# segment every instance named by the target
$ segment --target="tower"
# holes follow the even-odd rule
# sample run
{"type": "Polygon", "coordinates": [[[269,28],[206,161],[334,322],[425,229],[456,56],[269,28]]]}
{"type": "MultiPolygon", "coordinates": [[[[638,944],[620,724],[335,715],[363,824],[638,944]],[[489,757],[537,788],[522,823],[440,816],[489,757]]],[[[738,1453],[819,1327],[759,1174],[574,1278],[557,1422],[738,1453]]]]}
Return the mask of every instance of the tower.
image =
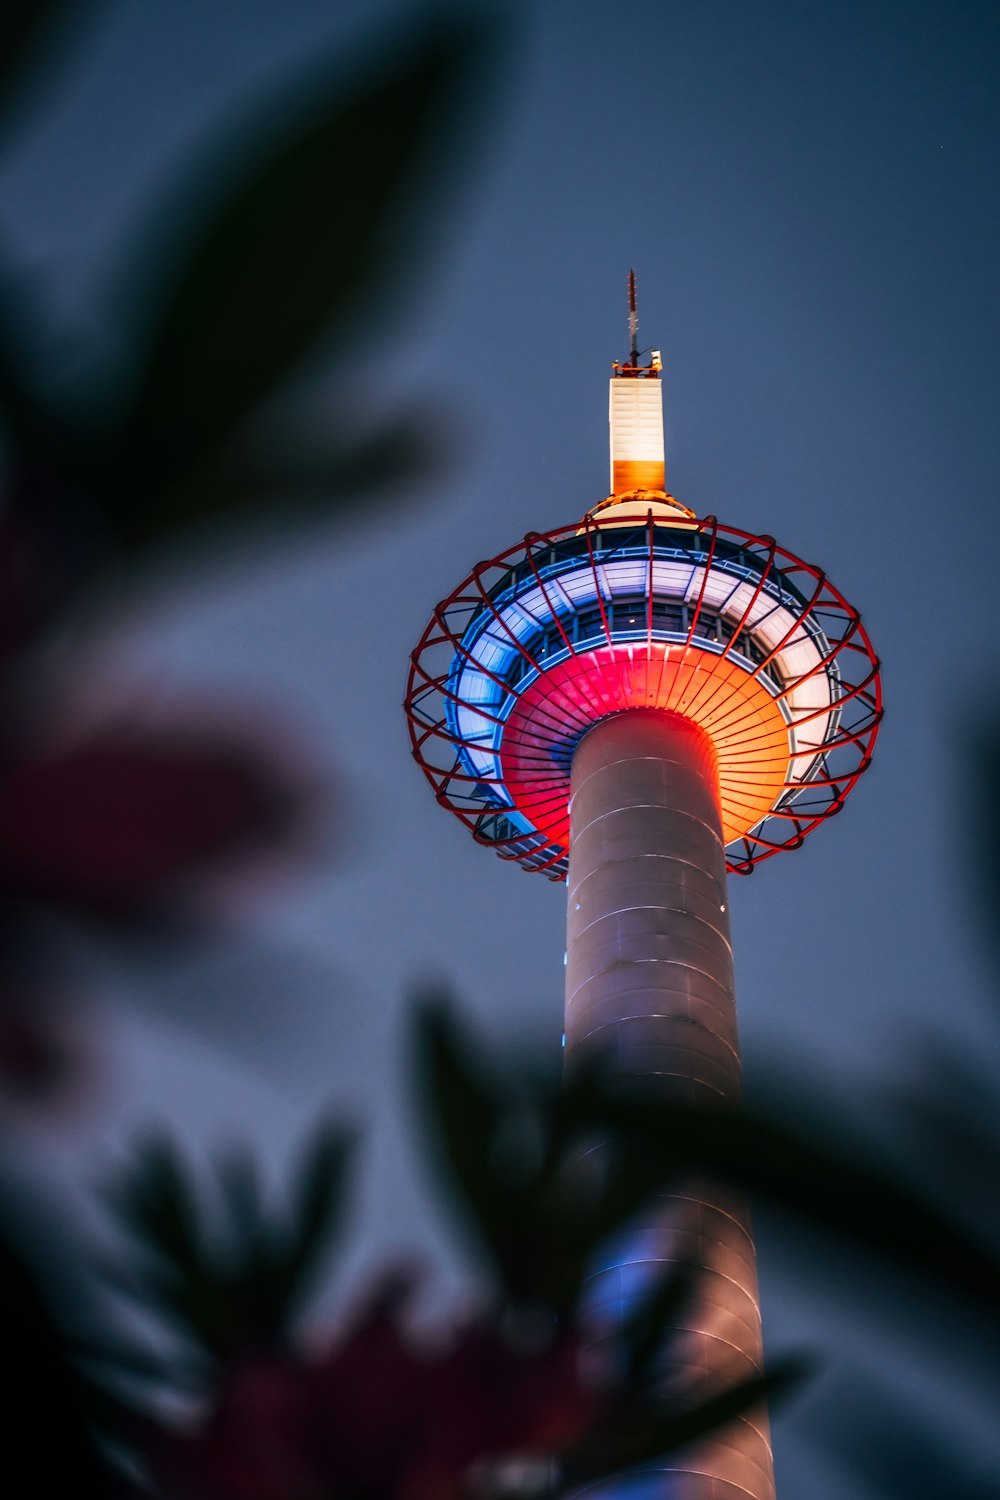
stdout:
{"type": "MultiPolygon", "coordinates": [[[[882,712],[878,663],[858,614],[818,569],[763,537],[698,516],[665,490],[660,354],[639,363],[634,276],[629,273],[629,360],[614,364],[610,387],[611,494],[571,524],[525,539],[474,570],[436,609],[412,656],[406,701],[413,750],[438,799],[500,856],[568,886],[565,1042],[567,1068],[596,1057],[660,1096],[695,1101],[734,1100],[740,1091],[726,871],[745,874],[776,853],[799,848],[807,834],[839,810],[869,761],[882,712]]],[[[748,1215],[739,1198],[715,1186],[685,1182],[594,1278],[594,1300],[614,1311],[664,1260],[677,1259],[705,1268],[671,1342],[670,1378],[680,1396],[710,1390],[760,1371],[762,1360],[755,1252],[748,1215]]],[[[661,1493],[686,1500],[774,1500],[767,1417],[751,1413],[668,1464],[661,1493]]]]}

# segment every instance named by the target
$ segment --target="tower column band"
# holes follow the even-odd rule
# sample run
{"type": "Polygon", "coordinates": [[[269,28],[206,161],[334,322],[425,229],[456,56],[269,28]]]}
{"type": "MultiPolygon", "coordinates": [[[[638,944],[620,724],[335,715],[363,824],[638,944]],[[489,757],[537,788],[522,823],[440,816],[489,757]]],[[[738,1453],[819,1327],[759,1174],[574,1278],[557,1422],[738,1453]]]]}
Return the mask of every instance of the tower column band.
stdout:
{"type": "MultiPolygon", "coordinates": [[[[565,1034],[567,1068],[596,1056],[662,1098],[706,1103],[738,1099],[740,1072],[716,750],[709,735],[693,721],[671,711],[633,709],[601,720],[583,736],[573,756],[571,774],[565,1034]]],[[[664,1273],[665,1263],[677,1262],[702,1268],[669,1345],[667,1379],[681,1400],[694,1399],[763,1370],[755,1254],[746,1207],[735,1194],[714,1184],[686,1182],[661,1199],[656,1216],[638,1226],[594,1278],[594,1309],[621,1316],[637,1292],[664,1273]]],[[[774,1480],[766,1414],[756,1411],[671,1459],[664,1476],[666,1495],[678,1500],[774,1500],[774,1480]]]]}

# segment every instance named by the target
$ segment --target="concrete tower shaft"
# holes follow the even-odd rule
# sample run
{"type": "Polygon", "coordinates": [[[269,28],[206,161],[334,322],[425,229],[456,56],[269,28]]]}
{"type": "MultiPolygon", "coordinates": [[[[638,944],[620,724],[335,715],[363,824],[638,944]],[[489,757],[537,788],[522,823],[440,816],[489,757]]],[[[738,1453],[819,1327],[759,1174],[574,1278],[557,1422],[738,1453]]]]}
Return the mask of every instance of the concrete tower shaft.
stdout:
{"type": "MultiPolygon", "coordinates": [[[[706,731],[675,712],[639,709],[615,714],[591,728],[575,749],[571,771],[565,1028],[567,1068],[598,1058],[656,1097],[706,1103],[739,1098],[740,1072],[716,751],[706,731]]],[[[618,1321],[637,1290],[674,1262],[699,1268],[695,1289],[668,1344],[666,1380],[680,1400],[694,1399],[763,1370],[755,1253],[746,1206],[728,1190],[692,1180],[678,1186],[626,1240],[613,1247],[593,1281],[593,1311],[618,1321]]],[[[664,1464],[665,1495],[681,1500],[774,1500],[774,1480],[766,1414],[753,1412],[664,1464]]]]}

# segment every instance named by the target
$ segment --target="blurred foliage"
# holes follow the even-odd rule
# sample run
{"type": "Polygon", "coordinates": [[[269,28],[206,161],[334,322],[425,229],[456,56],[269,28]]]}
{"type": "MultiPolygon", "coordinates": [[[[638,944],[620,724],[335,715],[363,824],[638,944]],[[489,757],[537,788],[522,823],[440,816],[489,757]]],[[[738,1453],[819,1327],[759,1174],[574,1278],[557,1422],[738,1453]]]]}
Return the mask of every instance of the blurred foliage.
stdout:
{"type": "Polygon", "coordinates": [[[218,1363],[247,1347],[273,1351],[284,1348],[319,1269],[321,1257],[342,1223],[344,1179],[350,1138],[338,1128],[317,1131],[304,1155],[286,1224],[270,1222],[263,1213],[254,1163],[245,1156],[230,1158],[219,1171],[215,1195],[228,1222],[205,1229],[185,1170],[169,1142],[150,1143],[141,1154],[141,1171],[122,1183],[115,1199],[120,1214],[152,1257],[142,1283],[166,1320],[178,1326],[193,1342],[198,1353],[218,1363]]]}
{"type": "MultiPolygon", "coordinates": [[[[199,140],[175,190],[153,207],[119,274],[128,305],[114,336],[89,351],[23,296],[23,271],[0,224],[0,698],[0,1071],[9,1099],[38,1101],[70,1073],[50,1021],[62,978],[57,919],[136,925],[163,918],[200,872],[266,847],[287,850],[301,794],[297,770],[215,710],[166,727],[135,723],[119,708],[115,721],[74,737],[61,723],[38,646],[72,639],[76,609],[97,583],[118,577],[153,545],[208,523],[266,514],[285,520],[299,501],[328,516],[348,512],[368,487],[415,476],[435,446],[426,413],[414,409],[357,424],[290,419],[280,406],[312,361],[336,355],[345,378],[373,306],[383,309],[413,275],[459,147],[469,139],[490,28],[485,12],[456,10],[390,28],[352,68],[339,50],[303,61],[263,96],[245,98],[212,139],[199,140]],[[60,346],[87,376],[74,382],[60,368],[60,346]]],[[[305,1164],[290,1238],[256,1218],[251,1173],[231,1166],[222,1178],[233,1219],[233,1256],[224,1271],[203,1244],[182,1171],[165,1145],[151,1151],[143,1182],[122,1206],[159,1254],[149,1293],[220,1361],[231,1330],[271,1345],[281,1337],[336,1216],[345,1146],[340,1135],[321,1135],[305,1164]]],[[[148,1433],[140,1408],[88,1373],[111,1365],[124,1380],[156,1377],[139,1355],[54,1321],[32,1255],[15,1249],[20,1227],[12,1205],[0,1233],[0,1290],[5,1326],[2,1489],[11,1496],[130,1493],[126,1472],[107,1463],[107,1434],[127,1451],[148,1433]]],[[[0,125],[9,133],[43,107],[61,71],[86,44],[99,7],[84,0],[13,0],[0,14],[0,125]]]]}
{"type": "MultiPolygon", "coordinates": [[[[382,430],[356,435],[327,421],[307,432],[276,414],[275,398],[318,352],[348,360],[415,270],[457,155],[456,142],[469,140],[474,105],[482,94],[488,38],[496,39],[485,13],[453,10],[422,25],[395,27],[346,80],[341,50],[302,65],[204,141],[172,192],[153,208],[120,278],[131,290],[128,326],[119,329],[119,359],[102,370],[89,363],[86,386],[57,396],[32,371],[38,336],[17,296],[15,276],[0,277],[0,413],[7,449],[6,509],[25,545],[47,556],[61,539],[62,574],[51,582],[52,606],[109,564],[193,525],[238,516],[280,498],[285,512],[298,492],[333,514],[352,505],[365,484],[399,477],[428,458],[432,446],[425,422],[408,413],[390,418],[382,430]]],[[[60,5],[21,6],[7,24],[7,82],[60,5]]]]}
{"type": "MultiPolygon", "coordinates": [[[[186,484],[322,338],[326,347],[364,334],[357,312],[364,296],[376,297],[376,280],[412,249],[415,205],[430,209],[431,195],[411,192],[418,174],[426,191],[431,152],[461,72],[472,64],[469,27],[422,34],[395,65],[360,80],[354,97],[302,118],[302,81],[296,78],[271,108],[280,136],[256,156],[249,180],[240,174],[215,203],[213,217],[192,227],[188,255],[172,275],[153,290],[154,314],[138,377],[108,442],[107,496],[115,530],[128,547],[140,546],[179,526],[240,504],[240,491],[186,484]]],[[[377,291],[380,306],[388,294],[384,286],[377,291]]]]}
{"type": "MultiPolygon", "coordinates": [[[[210,1185],[197,1181],[168,1142],[149,1143],[110,1195],[135,1251],[119,1257],[114,1274],[146,1319],[170,1333],[186,1354],[152,1357],[97,1320],[75,1329],[8,1223],[0,1234],[0,1309],[4,1326],[2,1488],[10,1496],[155,1494],[165,1500],[416,1500],[555,1495],[665,1455],[795,1383],[796,1365],[677,1407],[658,1382],[665,1342],[695,1284],[692,1266],[670,1273],[598,1348],[588,1336],[585,1281],[599,1246],[667,1185],[692,1169],[763,1197],[786,1213],[922,1287],[921,1315],[940,1298],[964,1298],[992,1333],[1000,1287],[996,1253],[926,1187],[961,1164],[982,1195],[997,1158],[973,1115],[991,1110],[996,1082],[908,1101],[924,1170],[915,1186],[813,1143],[799,1130],[726,1107],[708,1111],[623,1097],[596,1074],[564,1085],[491,1060],[440,1008],[426,1010],[416,1030],[419,1094],[442,1185],[493,1291],[483,1305],[429,1336],[411,1328],[412,1278],[391,1275],[325,1340],[303,1322],[317,1278],[344,1227],[349,1136],[325,1125],[307,1147],[285,1212],[267,1207],[248,1158],[224,1161],[210,1185]],[[170,1423],[168,1396],[197,1400],[185,1423],[170,1423]],[[593,1140],[601,1140],[602,1171],[580,1169],[593,1140]]],[[[22,961],[36,907],[120,922],[147,912],[181,873],[280,821],[288,787],[238,736],[109,736],[70,749],[44,744],[27,651],[66,622],[84,591],[157,544],[205,523],[286,511],[294,494],[327,514],[347,513],[367,484],[414,474],[430,452],[424,415],[404,410],[370,431],[295,423],[280,410],[290,384],[323,354],[345,362],[364,333],[362,309],[395,295],[436,212],[446,163],[467,133],[494,30],[469,6],[384,40],[346,82],[341,55],[314,60],[231,121],[156,210],[122,277],[137,289],[118,363],[89,376],[85,391],[40,378],[40,336],[18,294],[10,253],[0,244],[0,422],[4,443],[4,504],[0,519],[0,908],[6,959],[0,975],[0,1068],[23,1070],[30,1056],[31,964],[22,961]],[[162,254],[165,222],[177,252],[162,254]]],[[[979,1466],[942,1437],[914,1436],[898,1402],[871,1433],[855,1402],[831,1411],[839,1441],[864,1428],[850,1472],[883,1496],[940,1493],[975,1500],[989,1492],[979,1466]]],[[[10,3],[0,17],[0,121],[43,99],[53,26],[83,43],[88,4],[10,3]]],[[[988,823],[996,824],[996,744],[985,753],[988,823]]]]}
{"type": "MultiPolygon", "coordinates": [[[[796,1131],[735,1110],[648,1103],[595,1074],[564,1085],[490,1054],[437,1002],[421,1009],[414,1032],[418,1098],[444,1197],[466,1229],[489,1293],[446,1326],[418,1332],[409,1314],[419,1288],[411,1272],[392,1272],[323,1339],[303,1319],[325,1259],[343,1236],[349,1136],[327,1124],[307,1146],[282,1213],[265,1205],[251,1162],[242,1156],[221,1163],[211,1182],[198,1181],[165,1142],[148,1143],[109,1196],[136,1249],[125,1261],[129,1299],[185,1349],[137,1384],[142,1359],[92,1338],[84,1363],[70,1358],[35,1296],[27,1301],[28,1337],[56,1361],[77,1437],[90,1453],[127,1455],[130,1468],[108,1467],[103,1483],[118,1486],[133,1472],[162,1500],[308,1500],[317,1496],[412,1497],[555,1496],[659,1460],[797,1383],[803,1361],[774,1362],[766,1378],[687,1394],[681,1405],[663,1384],[664,1359],[697,1282],[698,1268],[677,1262],[612,1332],[595,1337],[587,1285],[602,1244],[631,1225],[649,1198],[696,1170],[766,1198],[917,1282],[925,1309],[939,1295],[960,1296],[994,1327],[1000,1265],[941,1214],[886,1176],[812,1145],[796,1131]],[[171,1390],[197,1398],[197,1421],[171,1424],[161,1398],[171,1390]],[[605,1170],[595,1176],[591,1149],[600,1140],[605,1170]]],[[[888,1446],[875,1454],[870,1473],[889,1472],[888,1446]]]]}
{"type": "Polygon", "coordinates": [[[54,1321],[34,1272],[22,1256],[0,1237],[0,1313],[4,1329],[4,1351],[0,1371],[4,1418],[0,1452],[3,1491],[13,1499],[81,1493],[106,1498],[125,1493],[124,1482],[107,1460],[97,1436],[104,1401],[117,1407],[113,1396],[94,1389],[71,1357],[67,1330],[54,1321]]]}
{"type": "Polygon", "coordinates": [[[963,805],[957,810],[964,836],[961,856],[971,872],[971,887],[976,905],[973,909],[978,936],[987,944],[987,954],[996,975],[1000,976],[1000,924],[996,918],[1000,907],[1000,865],[995,854],[1000,845],[1000,714],[978,725],[976,732],[963,747],[963,774],[959,780],[963,805]],[[968,807],[977,809],[974,821],[966,815],[968,807]]]}
{"type": "Polygon", "coordinates": [[[239,1500],[246,1473],[282,1475],[252,1492],[276,1500],[347,1493],[376,1497],[524,1493],[524,1455],[530,1456],[530,1493],[557,1494],[675,1451],[789,1385],[799,1365],[776,1363],[765,1377],[695,1394],[681,1404],[663,1394],[660,1364],[664,1341],[691,1292],[693,1268],[679,1267],[654,1286],[609,1342],[596,1347],[586,1319],[586,1279],[597,1250],[610,1233],[626,1227],[665,1175],[629,1151],[597,1194],[580,1146],[603,1124],[576,1090],[531,1092],[548,1163],[513,1190],[510,1122],[525,1108],[525,1084],[518,1073],[491,1072],[481,1049],[457,1043],[453,1025],[439,1009],[428,1009],[419,1021],[417,1053],[424,1112],[441,1146],[446,1190],[487,1227],[492,1292],[479,1308],[432,1338],[407,1330],[406,1315],[416,1289],[407,1274],[390,1275],[339,1337],[322,1344],[304,1337],[299,1322],[313,1275],[341,1224],[347,1138],[326,1126],[308,1146],[283,1224],[265,1210],[248,1160],[221,1165],[207,1197],[165,1143],[147,1145],[111,1197],[141,1252],[130,1267],[129,1295],[185,1340],[202,1403],[201,1423],[192,1433],[152,1424],[149,1411],[115,1424],[107,1435],[139,1458],[162,1495],[239,1500]]]}
{"type": "MultiPolygon", "coordinates": [[[[300,759],[257,720],[195,707],[158,723],[118,705],[114,720],[73,734],[59,722],[60,681],[47,682],[44,646],[58,640],[64,657],[96,584],[124,580],[151,548],[209,525],[305,514],[346,515],[372,487],[415,477],[440,443],[427,412],[416,406],[377,416],[354,394],[357,344],[412,279],[482,100],[492,26],[487,11],[456,9],[385,27],[361,58],[348,59],[340,47],[314,53],[241,100],[215,130],[195,143],[169,191],[160,189],[120,266],[117,327],[89,351],[22,295],[23,273],[0,231],[0,1063],[9,1098],[40,1100],[67,1080],[48,1018],[56,1008],[34,1000],[60,983],[50,973],[62,923],[177,934],[194,925],[205,877],[249,868],[261,854],[303,857],[318,798],[300,759]],[[318,363],[352,389],[355,416],[317,412],[300,399],[302,378],[318,363]],[[59,370],[62,347],[85,378],[59,370]]],[[[0,25],[0,119],[44,106],[55,69],[85,45],[97,5],[49,2],[6,6],[0,25]]]]}
{"type": "Polygon", "coordinates": [[[440,1151],[457,1181],[476,1236],[513,1292],[558,1307],[575,1300],[593,1246],[631,1216],[664,1182],[691,1170],[738,1186],[834,1234],[890,1256],[992,1312],[1000,1311],[1000,1262],[988,1250],[899,1183],[812,1143],[802,1132],[721,1103],[712,1108],[669,1101],[648,1101],[612,1091],[597,1073],[553,1082],[534,1091],[488,1068],[440,1012],[430,1010],[431,1024],[421,1032],[424,1068],[438,1123],[440,1151]],[[590,1133],[601,1139],[611,1156],[607,1169],[593,1182],[566,1172],[590,1133]]]}

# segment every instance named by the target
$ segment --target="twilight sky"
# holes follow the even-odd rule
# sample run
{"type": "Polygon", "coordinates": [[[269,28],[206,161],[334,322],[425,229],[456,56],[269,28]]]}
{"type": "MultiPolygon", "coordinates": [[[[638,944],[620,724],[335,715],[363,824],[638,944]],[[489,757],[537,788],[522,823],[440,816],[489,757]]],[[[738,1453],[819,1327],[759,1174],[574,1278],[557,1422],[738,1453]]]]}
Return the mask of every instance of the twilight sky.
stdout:
{"type": "MultiPolygon", "coordinates": [[[[231,943],[163,971],[119,956],[93,985],[107,997],[101,1093],[69,1141],[36,1137],[25,1146],[55,1174],[94,1178],[143,1122],[165,1122],[196,1149],[239,1136],[254,1138],[277,1176],[307,1122],[329,1104],[369,1122],[355,1235],[336,1282],[341,1290],[375,1259],[410,1245],[444,1257],[403,1099],[401,1036],[414,983],[443,977],[497,1038],[530,1036],[539,1050],[559,1048],[564,889],[501,864],[438,807],[410,758],[401,709],[407,658],[432,608],[476,563],[529,531],[571,522],[606,492],[606,384],[611,359],[625,354],[624,283],[630,263],[639,273],[640,342],[664,351],[668,487],[694,510],[764,533],[818,565],[862,612],[884,666],[887,713],[875,763],[838,819],[731,890],[738,992],[750,1094],[778,1067],[816,1105],[890,1133],[890,1080],[928,1076],[946,1053],[997,1073],[1000,1035],[976,920],[976,889],[959,867],[974,819],[966,743],[990,712],[1000,671],[995,635],[1000,356],[998,105],[1000,15],[993,4],[898,0],[816,3],[542,0],[517,12],[511,57],[460,192],[449,198],[419,290],[356,358],[358,399],[420,398],[439,407],[455,449],[445,476],[349,529],[317,529],[277,553],[158,579],[88,649],[95,684],[122,677],[163,698],[195,690],[252,701],[294,728],[351,810],[318,870],[277,887],[231,943]],[[237,1047],[213,1016],[247,1015],[237,1047]]],[[[111,3],[44,114],[0,163],[0,211],[35,285],[65,318],[99,326],[122,233],[141,217],[143,194],[253,84],[338,35],[347,47],[406,6],[357,0],[183,0],[147,5],[111,3]]],[[[927,1368],[905,1330],[852,1299],[845,1278],[791,1263],[762,1218],[760,1248],[768,1343],[831,1350],[826,1374],[776,1429],[779,1493],[832,1500],[865,1492],[808,1438],[823,1393],[863,1377],[912,1394],[918,1423],[944,1381],[957,1393],[953,1422],[974,1429],[976,1405],[944,1352],[927,1368]]]]}

